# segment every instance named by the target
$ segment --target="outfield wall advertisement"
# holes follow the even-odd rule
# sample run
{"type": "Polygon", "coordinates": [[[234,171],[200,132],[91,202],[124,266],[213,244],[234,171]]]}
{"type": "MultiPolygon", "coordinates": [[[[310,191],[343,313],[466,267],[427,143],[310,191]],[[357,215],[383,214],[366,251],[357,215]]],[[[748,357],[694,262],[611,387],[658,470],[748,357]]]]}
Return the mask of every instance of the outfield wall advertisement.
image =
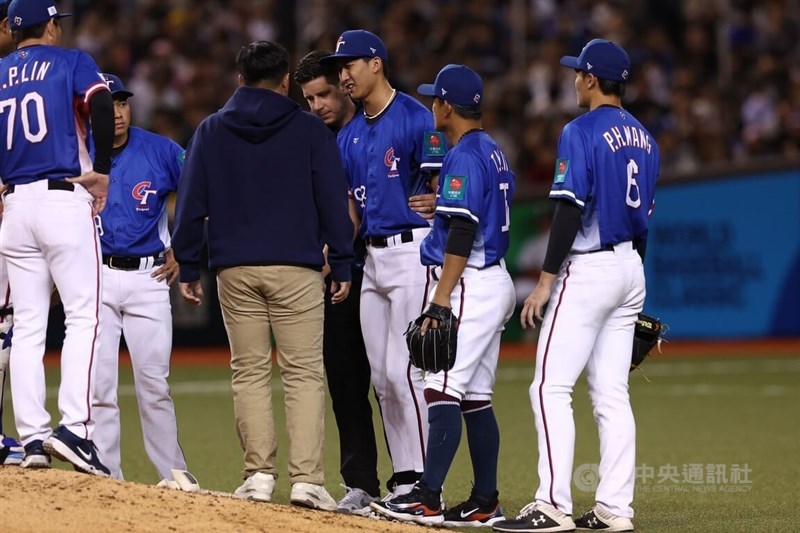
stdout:
{"type": "Polygon", "coordinates": [[[671,326],[669,338],[748,338],[781,336],[800,337],[800,170],[765,174],[754,174],[700,182],[664,184],[657,190],[655,211],[652,219],[646,260],[647,290],[646,312],[660,317],[671,326]]]}

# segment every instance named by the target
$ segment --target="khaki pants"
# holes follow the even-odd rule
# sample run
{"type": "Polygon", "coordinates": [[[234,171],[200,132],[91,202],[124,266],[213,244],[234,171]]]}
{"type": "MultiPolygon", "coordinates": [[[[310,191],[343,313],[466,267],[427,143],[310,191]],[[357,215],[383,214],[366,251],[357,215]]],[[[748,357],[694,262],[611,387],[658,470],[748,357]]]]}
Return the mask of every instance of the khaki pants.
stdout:
{"type": "Polygon", "coordinates": [[[285,410],[288,439],[288,469],[291,483],[304,482],[323,485],[324,393],[322,348],[324,311],[321,273],[307,268],[280,266],[245,266],[222,269],[218,274],[218,290],[222,313],[231,348],[232,385],[237,431],[244,454],[243,479],[261,471],[278,477],[275,462],[277,447],[271,396],[271,330],[275,335],[278,351],[278,362],[285,393],[285,410]]]}

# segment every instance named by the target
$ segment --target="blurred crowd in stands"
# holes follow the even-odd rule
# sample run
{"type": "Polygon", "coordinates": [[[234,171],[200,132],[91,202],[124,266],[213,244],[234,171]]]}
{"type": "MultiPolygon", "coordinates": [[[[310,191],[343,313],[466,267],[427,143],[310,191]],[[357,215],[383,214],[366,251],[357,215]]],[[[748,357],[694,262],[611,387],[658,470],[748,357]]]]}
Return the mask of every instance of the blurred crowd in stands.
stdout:
{"type": "Polygon", "coordinates": [[[634,67],[624,102],[657,139],[662,151],[663,174],[687,174],[717,163],[744,162],[761,156],[800,161],[800,0],[222,0],[75,0],[60,3],[77,14],[66,44],[88,50],[102,68],[120,75],[136,95],[131,104],[136,124],[171,137],[184,145],[202,118],[219,109],[235,88],[234,56],[242,45],[253,40],[275,40],[285,45],[296,59],[314,48],[332,49],[339,34],[345,29],[366,28],[380,35],[389,49],[390,78],[398,89],[414,94],[417,83],[430,81],[444,63],[465,63],[484,75],[485,87],[484,123],[514,161],[520,186],[551,182],[558,134],[563,124],[581,112],[576,106],[573,87],[574,73],[558,65],[561,54],[578,54],[583,44],[594,37],[610,38],[627,48],[634,67]]]}

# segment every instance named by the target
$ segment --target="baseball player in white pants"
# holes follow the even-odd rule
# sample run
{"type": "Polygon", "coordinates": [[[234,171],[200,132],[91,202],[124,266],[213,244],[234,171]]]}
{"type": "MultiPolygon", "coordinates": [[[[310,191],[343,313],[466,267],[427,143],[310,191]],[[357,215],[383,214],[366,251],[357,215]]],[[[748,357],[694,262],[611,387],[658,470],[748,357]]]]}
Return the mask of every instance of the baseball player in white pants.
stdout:
{"type": "Polygon", "coordinates": [[[115,131],[109,200],[112,207],[103,212],[99,218],[103,261],[102,333],[94,410],[97,422],[95,441],[112,477],[122,479],[120,444],[121,429],[117,397],[120,336],[124,334],[132,362],[136,393],[146,451],[165,485],[175,488],[172,469],[185,471],[186,463],[178,438],[175,411],[168,384],[172,343],[172,321],[169,286],[178,276],[177,264],[172,257],[167,221],[166,204],[169,194],[177,188],[184,152],[180,146],[165,137],[129,126],[131,114],[128,99],[134,94],[127,91],[117,76],[104,74],[112,94],[115,111],[115,131]],[[127,227],[139,228],[134,232],[121,231],[127,227]]]}

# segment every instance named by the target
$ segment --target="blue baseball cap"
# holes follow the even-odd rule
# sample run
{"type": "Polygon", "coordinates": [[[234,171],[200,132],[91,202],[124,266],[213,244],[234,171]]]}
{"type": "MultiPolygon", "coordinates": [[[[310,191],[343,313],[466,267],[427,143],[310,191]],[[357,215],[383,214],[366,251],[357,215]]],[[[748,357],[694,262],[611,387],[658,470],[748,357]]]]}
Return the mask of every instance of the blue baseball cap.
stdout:
{"type": "Polygon", "coordinates": [[[320,59],[320,64],[329,63],[341,59],[353,59],[365,57],[377,57],[385,61],[389,60],[386,47],[382,40],[377,35],[365,30],[348,30],[341,34],[336,43],[335,53],[320,59]]]}
{"type": "Polygon", "coordinates": [[[106,73],[103,73],[102,75],[106,82],[108,86],[112,96],[112,98],[116,97],[129,98],[135,94],[126,89],[123,83],[120,78],[114,75],[106,73]]]}
{"type": "Polygon", "coordinates": [[[603,39],[594,39],[585,45],[579,56],[563,56],[560,61],[561,65],[592,74],[601,79],[623,83],[627,82],[630,74],[630,58],[623,48],[611,41],[603,39]]]}
{"type": "Polygon", "coordinates": [[[459,106],[480,106],[483,94],[483,85],[481,77],[471,69],[463,65],[448,64],[439,71],[433,84],[423,84],[418,86],[417,91],[420,95],[437,97],[459,106]]]}
{"type": "Polygon", "coordinates": [[[70,17],[71,13],[59,13],[55,4],[54,0],[12,0],[8,9],[8,15],[10,30],[14,31],[30,27],[54,18],[70,17]]]}

